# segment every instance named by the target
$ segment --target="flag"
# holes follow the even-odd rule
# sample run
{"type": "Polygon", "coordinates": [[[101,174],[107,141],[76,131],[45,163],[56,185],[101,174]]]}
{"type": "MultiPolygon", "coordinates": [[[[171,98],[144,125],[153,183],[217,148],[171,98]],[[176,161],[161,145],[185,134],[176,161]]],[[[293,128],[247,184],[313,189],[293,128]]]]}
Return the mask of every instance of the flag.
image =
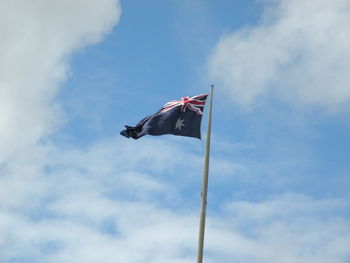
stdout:
{"type": "Polygon", "coordinates": [[[174,100],[167,103],[156,113],[148,116],[143,119],[135,126],[125,126],[126,129],[121,131],[120,134],[128,138],[138,139],[147,134],[157,136],[159,135],[170,134],[181,136],[194,137],[200,139],[201,135],[200,129],[203,110],[208,93],[191,97],[184,97],[179,100],[174,100]]]}

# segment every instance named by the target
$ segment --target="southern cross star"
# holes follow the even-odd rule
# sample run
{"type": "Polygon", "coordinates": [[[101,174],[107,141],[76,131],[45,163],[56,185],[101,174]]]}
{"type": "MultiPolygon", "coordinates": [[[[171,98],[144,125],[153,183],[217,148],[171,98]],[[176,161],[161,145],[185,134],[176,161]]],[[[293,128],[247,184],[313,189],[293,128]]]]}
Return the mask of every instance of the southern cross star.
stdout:
{"type": "Polygon", "coordinates": [[[181,119],[181,117],[179,117],[176,122],[175,125],[175,129],[177,129],[181,130],[182,127],[185,126],[184,123],[184,119],[181,119]]]}

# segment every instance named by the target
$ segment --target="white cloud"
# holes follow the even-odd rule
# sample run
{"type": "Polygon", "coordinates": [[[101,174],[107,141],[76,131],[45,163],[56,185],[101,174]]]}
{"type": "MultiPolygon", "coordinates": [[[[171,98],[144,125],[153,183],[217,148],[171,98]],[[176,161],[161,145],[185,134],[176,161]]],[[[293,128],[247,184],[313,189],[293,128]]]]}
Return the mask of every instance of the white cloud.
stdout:
{"type": "Polygon", "coordinates": [[[226,220],[216,218],[211,221],[208,233],[208,249],[222,259],[228,262],[239,261],[256,263],[265,262],[280,263],[295,262],[310,263],[314,262],[335,263],[345,262],[349,259],[350,253],[346,245],[350,242],[349,222],[344,216],[349,207],[348,202],[343,199],[315,199],[305,195],[291,193],[287,193],[269,200],[253,202],[244,201],[231,203],[226,208],[227,216],[226,220]]]}
{"type": "Polygon", "coordinates": [[[113,0],[77,0],[73,1],[63,0],[48,1],[44,0],[25,1],[17,0],[5,0],[0,2],[0,48],[1,52],[0,67],[0,162],[27,146],[31,145],[52,131],[62,120],[62,116],[54,98],[57,92],[57,87],[67,76],[69,55],[74,51],[85,46],[99,42],[103,37],[118,21],[120,13],[118,2],[113,0]]]}
{"type": "MultiPolygon", "coordinates": [[[[198,209],[182,209],[177,211],[172,209],[171,202],[180,198],[185,202],[185,197],[179,197],[181,184],[174,183],[173,175],[190,180],[191,173],[182,174],[168,173],[168,167],[185,167],[182,160],[167,160],[170,155],[190,156],[174,143],[166,146],[171,151],[154,154],[151,160],[164,165],[158,168],[148,185],[142,180],[130,185],[129,174],[145,170],[139,164],[145,163],[150,158],[142,153],[151,152],[155,141],[144,138],[143,150],[136,144],[129,145],[134,160],[130,161],[129,155],[123,155],[124,149],[123,138],[98,143],[85,151],[50,149],[43,154],[49,161],[36,161],[48,164],[46,172],[38,173],[33,171],[40,179],[33,181],[27,180],[22,191],[27,193],[26,198],[2,210],[0,217],[0,259],[6,263],[16,259],[25,259],[29,262],[74,262],[78,259],[85,262],[122,262],[133,263],[146,261],[151,263],[166,262],[186,263],[195,261],[198,224],[198,209]],[[155,178],[158,172],[163,178],[155,178]],[[30,194],[33,187],[36,194],[30,194]],[[171,191],[175,184],[175,192],[171,191]]],[[[300,262],[304,263],[319,262],[331,263],[343,262],[349,254],[347,245],[350,240],[349,222],[344,216],[348,210],[348,201],[341,199],[316,199],[300,194],[288,193],[268,200],[255,202],[237,201],[225,205],[219,217],[209,216],[206,238],[206,262],[230,262],[234,261],[255,262],[300,262]]],[[[10,174],[23,174],[23,169],[10,174]]],[[[7,199],[0,199],[5,203],[12,194],[8,193],[7,199]]],[[[35,161],[32,159],[28,162],[35,166],[35,161]]],[[[214,208],[209,206],[209,211],[214,208]]]]}
{"type": "MultiPolygon", "coordinates": [[[[8,181],[1,184],[5,186],[7,191],[1,192],[0,241],[0,258],[4,263],[25,259],[29,262],[43,261],[48,262],[74,262],[78,259],[87,262],[166,262],[186,263],[195,261],[198,225],[198,209],[183,204],[189,201],[188,197],[182,196],[183,180],[187,185],[199,180],[200,171],[194,173],[202,163],[197,161],[197,156],[190,153],[175,140],[143,138],[141,147],[140,142],[127,140],[118,136],[98,142],[84,150],[74,148],[70,149],[61,149],[49,145],[33,150],[33,154],[19,156],[17,162],[7,166],[8,181]],[[162,151],[154,152],[160,145],[164,146],[162,151]],[[20,188],[15,187],[8,182],[20,184],[20,188]],[[16,199],[12,200],[14,192],[16,199]]],[[[230,262],[234,261],[255,262],[326,262],[344,262],[349,253],[346,245],[350,240],[349,223],[344,212],[348,210],[348,201],[341,199],[317,199],[304,195],[289,193],[263,201],[235,201],[224,205],[223,212],[214,217],[210,212],[213,208],[209,202],[209,210],[205,261],[210,262],[230,262]]],[[[213,178],[218,173],[212,172],[213,178]]],[[[217,163],[225,163],[219,159],[217,163]]]]}
{"type": "Polygon", "coordinates": [[[283,100],[299,106],[317,106],[332,111],[348,109],[350,98],[350,30],[350,2],[346,0],[329,1],[325,0],[279,0],[270,2],[266,7],[264,18],[260,24],[254,27],[248,27],[237,32],[222,36],[209,60],[209,74],[218,87],[223,88],[226,93],[230,94],[232,100],[238,104],[248,108],[260,104],[262,99],[278,97],[283,100]]]}
{"type": "MultiPolygon", "coordinates": [[[[163,262],[170,257],[167,262],[189,262],[195,250],[197,217],[190,213],[178,213],[162,206],[183,199],[177,190],[171,187],[175,181],[191,175],[177,172],[175,167],[184,162],[181,156],[185,156],[191,166],[191,154],[185,153],[176,144],[161,140],[157,142],[144,138],[142,148],[137,144],[118,136],[118,139],[111,139],[100,142],[83,151],[79,149],[59,149],[53,146],[42,146],[40,155],[40,149],[35,149],[35,154],[26,155],[7,166],[6,176],[9,180],[1,182],[6,191],[1,193],[0,205],[2,212],[0,218],[0,258],[2,262],[11,262],[16,260],[55,262],[76,262],[77,258],[82,261],[91,262],[145,262],[163,262]],[[148,156],[158,144],[165,146],[163,150],[148,156]],[[181,157],[172,159],[173,154],[181,157]],[[12,200],[14,192],[16,199],[12,200]],[[154,177],[149,176],[150,171],[154,177]],[[126,142],[129,146],[125,147],[126,142]]],[[[192,174],[192,180],[197,175],[192,174]]],[[[185,164],[182,168],[187,169],[185,164]]]]}

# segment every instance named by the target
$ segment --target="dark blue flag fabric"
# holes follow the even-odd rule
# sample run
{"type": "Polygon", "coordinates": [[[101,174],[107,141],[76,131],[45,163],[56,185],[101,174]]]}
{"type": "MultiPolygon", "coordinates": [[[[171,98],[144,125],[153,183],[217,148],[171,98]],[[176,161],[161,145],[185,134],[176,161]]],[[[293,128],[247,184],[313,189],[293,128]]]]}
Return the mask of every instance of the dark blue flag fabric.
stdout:
{"type": "Polygon", "coordinates": [[[203,110],[207,96],[209,96],[206,94],[190,97],[186,97],[166,103],[157,113],[150,115],[141,120],[136,126],[124,126],[127,128],[119,133],[128,138],[137,139],[147,134],[156,136],[158,135],[171,134],[181,136],[195,137],[201,139],[201,134],[200,129],[203,110]]]}

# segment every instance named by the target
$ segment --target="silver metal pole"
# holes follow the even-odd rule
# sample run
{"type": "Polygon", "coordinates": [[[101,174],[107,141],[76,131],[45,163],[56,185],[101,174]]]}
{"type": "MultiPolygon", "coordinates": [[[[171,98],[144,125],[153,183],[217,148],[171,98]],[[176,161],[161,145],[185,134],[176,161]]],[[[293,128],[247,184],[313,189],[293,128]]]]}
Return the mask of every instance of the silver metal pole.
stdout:
{"type": "Polygon", "coordinates": [[[203,175],[202,183],[201,202],[200,223],[199,228],[198,251],[197,258],[197,263],[202,263],[203,259],[204,234],[205,230],[206,209],[207,203],[208,176],[209,166],[210,145],[211,131],[212,108],[213,92],[213,85],[211,85],[210,100],[210,104],[208,121],[207,134],[205,152],[204,170],[203,175]]]}

